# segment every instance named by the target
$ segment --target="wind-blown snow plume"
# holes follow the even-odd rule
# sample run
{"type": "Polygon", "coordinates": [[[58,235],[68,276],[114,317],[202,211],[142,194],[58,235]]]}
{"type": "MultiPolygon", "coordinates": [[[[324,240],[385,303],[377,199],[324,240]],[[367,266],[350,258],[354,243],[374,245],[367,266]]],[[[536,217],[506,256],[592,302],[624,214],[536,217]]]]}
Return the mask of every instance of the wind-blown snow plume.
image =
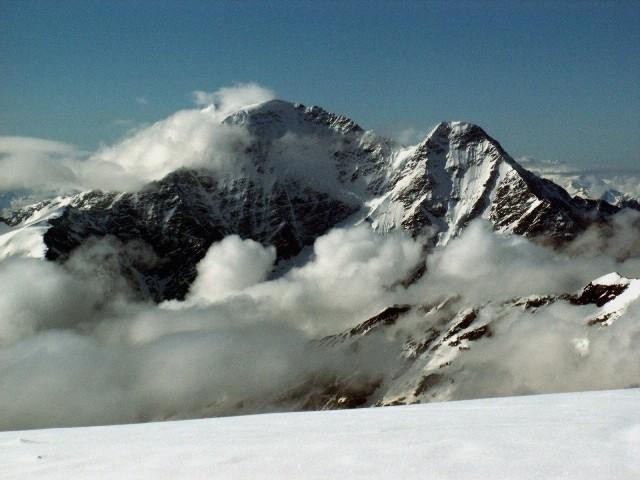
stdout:
{"type": "Polygon", "coordinates": [[[231,113],[245,106],[264,102],[275,98],[275,93],[271,90],[252,82],[247,83],[240,83],[227,87],[223,87],[214,92],[198,91],[191,92],[195,104],[204,107],[213,107],[218,116],[222,119],[231,113]]]}
{"type": "Polygon", "coordinates": [[[194,102],[204,108],[183,110],[138,131],[114,146],[103,148],[93,154],[85,164],[79,165],[81,178],[84,184],[93,188],[121,190],[135,190],[151,180],[157,180],[180,167],[205,168],[223,174],[236,172],[244,166],[245,159],[240,155],[252,140],[245,127],[221,123],[229,114],[245,106],[266,101],[274,98],[274,92],[254,83],[246,83],[223,88],[211,93],[200,91],[193,92],[194,102]]]}
{"type": "MultiPolygon", "coordinates": [[[[55,141],[26,137],[18,137],[0,136],[0,199],[3,192],[20,191],[38,192],[35,196],[36,201],[43,197],[79,189],[80,184],[74,167],[80,163],[85,155],[76,146],[55,141]]],[[[0,203],[0,209],[6,206],[0,203]]]]}
{"type": "Polygon", "coordinates": [[[114,146],[103,148],[95,153],[84,163],[77,165],[80,177],[84,185],[94,188],[131,191],[139,188],[149,181],[156,180],[181,167],[205,167],[214,171],[231,172],[236,168],[241,168],[242,164],[238,165],[242,158],[237,156],[249,143],[249,134],[241,127],[221,124],[219,115],[212,109],[205,108],[201,110],[195,109],[179,111],[171,116],[137,132],[114,146]]]}
{"type": "Polygon", "coordinates": [[[54,193],[59,194],[90,189],[125,191],[134,191],[150,181],[156,180],[181,167],[204,167],[223,173],[236,171],[243,166],[243,158],[237,154],[250,142],[250,136],[244,127],[234,125],[220,124],[227,115],[247,105],[266,101],[274,97],[273,92],[254,83],[224,87],[212,93],[194,92],[194,99],[202,108],[181,110],[162,120],[135,130],[113,146],[103,147],[91,154],[81,151],[75,146],[53,141],[26,137],[0,137],[0,193],[18,189],[26,190],[32,201],[54,193]]]}

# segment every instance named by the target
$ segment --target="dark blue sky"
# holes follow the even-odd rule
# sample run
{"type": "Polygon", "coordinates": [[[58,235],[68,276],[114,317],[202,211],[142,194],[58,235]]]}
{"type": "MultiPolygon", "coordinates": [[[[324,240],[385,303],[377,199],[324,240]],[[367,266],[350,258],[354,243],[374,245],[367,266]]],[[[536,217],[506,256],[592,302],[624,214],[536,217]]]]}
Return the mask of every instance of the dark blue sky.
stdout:
{"type": "Polygon", "coordinates": [[[101,142],[113,142],[133,123],[156,121],[178,109],[190,107],[191,90],[213,90],[238,82],[256,82],[276,91],[280,98],[319,106],[348,115],[365,127],[393,134],[412,127],[422,132],[440,120],[466,120],[480,124],[514,156],[527,155],[592,167],[640,167],[640,1],[623,2],[246,2],[97,0],[23,1],[0,0],[0,135],[21,135],[49,138],[93,148],[101,142]]]}

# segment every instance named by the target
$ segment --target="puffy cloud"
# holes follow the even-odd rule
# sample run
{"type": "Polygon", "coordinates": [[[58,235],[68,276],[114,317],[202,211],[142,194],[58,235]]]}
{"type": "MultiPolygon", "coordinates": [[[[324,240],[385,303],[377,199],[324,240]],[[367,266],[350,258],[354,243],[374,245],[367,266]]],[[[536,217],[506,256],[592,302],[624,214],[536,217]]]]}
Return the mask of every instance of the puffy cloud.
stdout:
{"type": "Polygon", "coordinates": [[[199,106],[210,107],[222,118],[235,111],[245,106],[264,102],[275,98],[275,93],[271,90],[252,82],[247,83],[240,83],[227,87],[223,87],[213,92],[199,91],[192,92],[192,97],[195,104],[199,106]]]}
{"type": "Polygon", "coordinates": [[[214,245],[199,265],[199,275],[189,300],[158,305],[136,302],[126,291],[121,256],[129,261],[128,266],[155,260],[141,245],[124,244],[112,239],[97,240],[75,252],[64,266],[32,260],[16,260],[0,263],[0,282],[10,286],[0,291],[0,410],[0,429],[114,423],[237,413],[243,401],[249,411],[273,408],[273,399],[286,397],[287,390],[322,375],[331,378],[356,374],[376,376],[389,367],[394,351],[383,338],[356,352],[340,349],[328,351],[311,347],[312,339],[350,327],[392,299],[398,287],[390,288],[388,282],[403,276],[420,258],[420,244],[401,234],[382,237],[364,227],[335,230],[317,240],[310,261],[275,280],[265,280],[275,259],[273,249],[233,235],[214,245]]]}
{"type": "Polygon", "coordinates": [[[590,226],[572,242],[565,247],[565,251],[575,256],[586,256],[590,257],[607,256],[621,261],[640,258],[640,212],[630,209],[626,209],[613,216],[609,222],[601,225],[594,224],[590,226]]]}
{"type": "Polygon", "coordinates": [[[190,298],[195,299],[203,299],[210,302],[221,299],[231,294],[236,293],[265,280],[273,267],[276,257],[275,247],[264,247],[259,243],[249,239],[243,241],[238,235],[231,235],[220,242],[212,245],[205,256],[198,264],[198,275],[190,290],[190,298]]]}
{"type": "Polygon", "coordinates": [[[49,140],[27,137],[0,136],[0,192],[15,190],[34,190],[41,191],[43,195],[57,194],[63,191],[76,190],[80,184],[74,168],[85,154],[73,145],[49,140]]]}
{"type": "Polygon", "coordinates": [[[311,260],[302,266],[291,270],[284,277],[249,288],[246,293],[259,302],[268,302],[274,305],[282,317],[301,326],[314,335],[325,335],[351,326],[376,313],[382,308],[394,303],[399,287],[392,286],[404,278],[422,261],[422,247],[420,241],[412,239],[401,231],[384,236],[374,233],[366,224],[356,227],[333,230],[316,240],[311,260]]]}
{"type": "Polygon", "coordinates": [[[71,327],[79,319],[91,316],[92,305],[96,298],[93,292],[88,292],[83,283],[55,265],[35,260],[21,260],[6,260],[0,263],[0,283],[3,287],[0,291],[0,346],[5,346],[31,336],[38,330],[71,327]]]}
{"type": "MultiPolygon", "coordinates": [[[[198,266],[198,275],[186,302],[168,302],[158,305],[140,302],[131,288],[144,288],[143,280],[133,284],[123,274],[158,260],[143,243],[123,243],[110,238],[88,241],[63,265],[14,258],[0,264],[0,429],[112,423],[268,410],[293,387],[323,375],[330,378],[360,374],[388,379],[398,365],[398,336],[371,336],[357,350],[313,348],[310,341],[348,329],[388,306],[401,303],[423,304],[447,296],[461,296],[455,307],[485,305],[522,295],[564,293],[578,290],[589,281],[612,270],[633,277],[640,272],[637,213],[623,211],[608,226],[588,229],[564,250],[555,252],[517,236],[497,236],[486,222],[474,222],[445,248],[429,252],[426,276],[407,290],[400,284],[424,259],[423,242],[398,231],[379,236],[366,225],[331,230],[289,264],[274,265],[274,249],[233,235],[213,245],[198,266]]],[[[206,167],[225,174],[248,165],[237,153],[253,140],[245,129],[219,123],[228,113],[247,104],[268,100],[274,94],[252,83],[208,92],[194,92],[194,100],[207,108],[184,110],[132,132],[117,145],[103,148],[89,156],[69,144],[17,137],[0,137],[0,190],[16,188],[58,190],[89,187],[134,189],[179,167],[206,167]]],[[[534,322],[529,314],[515,311],[496,322],[494,336],[479,341],[462,357],[460,397],[625,386],[638,378],[638,306],[610,328],[585,331],[580,310],[560,303],[539,311],[534,322]]],[[[334,172],[326,170],[331,144],[290,132],[272,142],[270,156],[279,175],[320,177],[331,189],[334,172]]],[[[415,317],[406,328],[424,328],[415,317]]]]}
{"type": "Polygon", "coordinates": [[[640,385],[640,322],[640,305],[636,304],[624,316],[606,328],[590,328],[584,325],[584,310],[588,307],[577,307],[561,302],[544,309],[534,316],[527,312],[515,311],[492,324],[493,337],[474,342],[473,348],[460,357],[454,398],[471,398],[525,394],[623,388],[640,385]]]}
{"type": "Polygon", "coordinates": [[[629,387],[640,385],[640,302],[634,302],[626,313],[607,327],[588,326],[586,320],[598,311],[594,305],[577,306],[564,301],[558,301],[532,311],[505,306],[508,301],[521,296],[578,293],[587,283],[604,274],[615,271],[632,278],[638,278],[640,271],[640,257],[637,249],[638,235],[633,233],[635,213],[623,212],[614,218],[604,234],[599,230],[587,231],[566,249],[558,251],[543,247],[521,237],[500,235],[493,232],[487,222],[478,220],[469,225],[460,237],[453,240],[444,248],[433,251],[427,258],[427,271],[424,277],[407,292],[398,292],[396,303],[430,304],[445,298],[455,299],[430,319],[409,319],[394,327],[399,331],[420,338],[424,335],[425,322],[452,317],[467,308],[479,309],[477,324],[490,323],[491,334],[469,343],[470,349],[463,351],[441,372],[453,380],[439,398],[462,399],[510,395],[629,387]]]}
{"type": "MultiPolygon", "coordinates": [[[[357,382],[390,380],[400,367],[399,347],[408,332],[426,327],[416,318],[400,323],[387,335],[371,335],[354,350],[347,346],[328,349],[314,347],[311,341],[348,329],[390,305],[407,302],[422,304],[445,295],[461,295],[456,307],[489,304],[483,315],[491,315],[491,301],[496,305],[518,294],[563,293],[581,288],[589,280],[613,270],[640,272],[636,257],[621,262],[609,256],[569,254],[549,250],[521,238],[496,235],[482,222],[476,222],[447,247],[428,254],[426,276],[407,290],[399,284],[423,259],[422,242],[399,232],[382,236],[365,226],[335,229],[321,237],[278,278],[269,279],[274,259],[273,249],[233,235],[213,245],[198,267],[198,276],[187,301],[153,304],[137,302],[121,272],[138,264],[157,261],[143,245],[122,243],[112,239],[95,240],[77,251],[64,266],[30,260],[0,262],[0,283],[9,287],[0,290],[0,410],[0,429],[114,423],[262,411],[286,407],[291,390],[319,379],[349,378],[357,382]]],[[[638,306],[608,328],[586,328],[583,321],[589,307],[574,307],[561,302],[531,315],[518,309],[494,319],[492,337],[479,340],[456,363],[454,398],[625,386],[638,379],[638,306]]]]}
{"type": "Polygon", "coordinates": [[[222,172],[228,172],[243,166],[242,159],[237,156],[251,140],[248,134],[242,127],[221,124],[219,116],[211,110],[182,110],[165,119],[137,131],[116,145],[100,149],[88,158],[86,162],[77,164],[78,176],[83,184],[89,187],[119,190],[135,190],[150,181],[159,179],[178,168],[185,167],[197,168],[203,167],[222,172]]]}
{"type": "Polygon", "coordinates": [[[507,300],[512,297],[534,294],[554,294],[571,292],[581,288],[591,280],[605,273],[617,270],[630,275],[637,275],[637,263],[632,260],[627,264],[618,262],[605,253],[587,258],[579,255],[573,256],[544,247],[519,236],[495,235],[488,221],[476,220],[467,227],[461,236],[452,240],[446,248],[435,251],[427,260],[427,275],[422,282],[412,288],[416,295],[425,294],[435,297],[455,293],[461,294],[474,303],[483,303],[492,299],[507,300]]]}

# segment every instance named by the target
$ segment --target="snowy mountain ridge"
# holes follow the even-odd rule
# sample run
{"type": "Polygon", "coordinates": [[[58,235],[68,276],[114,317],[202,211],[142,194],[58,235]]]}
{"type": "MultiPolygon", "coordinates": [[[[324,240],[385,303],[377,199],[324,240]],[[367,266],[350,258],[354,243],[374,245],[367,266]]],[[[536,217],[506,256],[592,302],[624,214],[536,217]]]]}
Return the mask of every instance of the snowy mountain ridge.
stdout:
{"type": "Polygon", "coordinates": [[[487,218],[498,232],[513,233],[558,244],[569,240],[595,222],[602,222],[619,209],[605,202],[572,197],[562,188],[525,170],[479,127],[461,122],[440,123],[416,146],[401,149],[392,142],[364,129],[345,116],[332,114],[320,108],[274,100],[236,110],[221,122],[244,130],[249,140],[237,143],[232,152],[237,160],[230,170],[201,168],[179,169],[135,192],[126,193],[93,191],[47,201],[5,214],[3,233],[0,237],[0,259],[17,253],[63,260],[89,237],[111,235],[124,242],[134,240],[146,243],[162,261],[140,272],[146,285],[136,285],[139,291],[149,291],[154,299],[183,298],[195,276],[195,267],[211,244],[233,233],[276,247],[279,260],[293,257],[336,224],[367,222],[376,230],[383,232],[401,229],[430,238],[431,244],[442,245],[458,235],[473,218],[487,218]]]}

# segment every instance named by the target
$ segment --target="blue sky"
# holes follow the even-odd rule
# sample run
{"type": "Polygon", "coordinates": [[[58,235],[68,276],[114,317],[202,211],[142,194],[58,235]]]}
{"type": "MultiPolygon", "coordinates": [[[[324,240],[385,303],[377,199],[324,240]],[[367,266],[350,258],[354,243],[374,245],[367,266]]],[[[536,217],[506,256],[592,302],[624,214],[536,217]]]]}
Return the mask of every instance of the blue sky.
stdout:
{"type": "Polygon", "coordinates": [[[190,91],[213,90],[238,82],[256,82],[275,91],[280,98],[320,106],[350,116],[364,127],[395,135],[412,128],[419,134],[441,120],[465,120],[480,124],[514,156],[526,155],[588,167],[640,168],[640,2],[373,2],[245,2],[97,0],[23,1],[0,0],[0,135],[20,135],[55,139],[93,149],[102,142],[111,143],[136,124],[158,120],[177,110],[192,107],[190,91]]]}

